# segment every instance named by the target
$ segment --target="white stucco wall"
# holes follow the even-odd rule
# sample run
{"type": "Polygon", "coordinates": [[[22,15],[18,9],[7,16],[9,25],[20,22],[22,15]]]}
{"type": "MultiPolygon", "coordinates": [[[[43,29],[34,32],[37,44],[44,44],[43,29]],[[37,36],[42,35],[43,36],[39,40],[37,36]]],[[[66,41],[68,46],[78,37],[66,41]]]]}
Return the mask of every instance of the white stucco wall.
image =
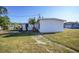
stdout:
{"type": "Polygon", "coordinates": [[[35,26],[35,27],[38,31],[39,27],[39,23],[36,23],[35,26]]]}
{"type": "Polygon", "coordinates": [[[20,25],[22,26],[23,31],[26,31],[26,27],[25,24],[20,25]]]}
{"type": "Polygon", "coordinates": [[[28,30],[32,30],[33,26],[34,25],[28,24],[28,30]]]}
{"type": "Polygon", "coordinates": [[[40,20],[40,27],[39,31],[43,33],[55,32],[59,32],[64,31],[64,22],[63,21],[53,20],[40,20]]]}

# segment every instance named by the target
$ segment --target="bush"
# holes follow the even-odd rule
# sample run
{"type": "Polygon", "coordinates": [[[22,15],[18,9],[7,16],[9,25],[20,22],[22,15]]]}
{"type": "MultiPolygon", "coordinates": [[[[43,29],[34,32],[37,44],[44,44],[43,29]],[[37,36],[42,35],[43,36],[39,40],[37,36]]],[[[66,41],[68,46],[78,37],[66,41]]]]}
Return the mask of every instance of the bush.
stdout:
{"type": "Polygon", "coordinates": [[[3,26],[3,30],[8,30],[8,26],[3,26]]]}

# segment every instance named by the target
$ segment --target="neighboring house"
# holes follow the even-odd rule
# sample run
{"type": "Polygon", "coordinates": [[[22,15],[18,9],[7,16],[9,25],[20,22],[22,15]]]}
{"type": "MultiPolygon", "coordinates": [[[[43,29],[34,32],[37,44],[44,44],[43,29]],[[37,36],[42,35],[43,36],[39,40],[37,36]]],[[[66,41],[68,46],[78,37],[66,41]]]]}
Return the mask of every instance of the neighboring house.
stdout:
{"type": "MultiPolygon", "coordinates": [[[[32,31],[33,29],[33,25],[28,23],[20,23],[20,25],[23,31],[27,31],[25,30],[32,31]]],[[[35,27],[37,30],[38,28],[37,24],[38,26],[38,24],[36,22],[35,27]]]]}
{"type": "Polygon", "coordinates": [[[55,18],[41,18],[43,19],[39,19],[39,27],[38,28],[39,32],[44,33],[59,32],[65,31],[64,30],[64,21],[66,20],[63,20],[55,18]]]}
{"type": "Polygon", "coordinates": [[[79,23],[77,22],[67,22],[65,23],[64,24],[64,28],[76,29],[79,29],[79,23]]]}
{"type": "Polygon", "coordinates": [[[13,25],[8,25],[8,29],[10,30],[14,30],[15,26],[13,25]]]}
{"type": "Polygon", "coordinates": [[[19,26],[20,24],[20,29],[21,27],[23,31],[27,31],[28,29],[28,23],[20,23],[19,26]]]}
{"type": "Polygon", "coordinates": [[[0,30],[2,30],[2,27],[0,25],[0,30]]]}

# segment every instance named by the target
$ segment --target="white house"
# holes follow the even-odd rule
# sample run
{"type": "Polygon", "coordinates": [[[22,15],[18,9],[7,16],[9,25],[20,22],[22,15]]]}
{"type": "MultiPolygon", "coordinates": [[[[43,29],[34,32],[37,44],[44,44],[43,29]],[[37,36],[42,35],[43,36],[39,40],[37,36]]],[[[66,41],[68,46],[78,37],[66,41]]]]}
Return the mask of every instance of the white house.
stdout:
{"type": "Polygon", "coordinates": [[[10,30],[14,30],[15,26],[16,25],[10,25],[12,24],[8,25],[8,29],[10,30]]]}
{"type": "Polygon", "coordinates": [[[33,26],[34,25],[28,24],[28,30],[32,30],[33,26]]]}
{"type": "Polygon", "coordinates": [[[21,26],[23,31],[26,31],[26,27],[25,23],[22,23],[21,26]]]}
{"type": "Polygon", "coordinates": [[[23,31],[29,30],[28,29],[28,23],[20,23],[20,25],[23,31]]]}
{"type": "MultiPolygon", "coordinates": [[[[39,20],[35,25],[35,27],[39,32],[44,33],[59,32],[65,31],[64,30],[64,22],[65,20],[54,18],[40,18],[39,20]]],[[[23,31],[27,30],[25,29],[32,30],[33,26],[34,25],[30,25],[28,22],[27,26],[28,25],[27,27],[25,23],[23,24],[21,24],[23,31]]]]}
{"type": "Polygon", "coordinates": [[[79,22],[68,22],[64,23],[64,28],[75,29],[79,29],[79,22]]]}
{"type": "Polygon", "coordinates": [[[2,27],[0,25],[0,30],[2,30],[2,27]]]}
{"type": "Polygon", "coordinates": [[[41,18],[43,19],[39,19],[39,30],[38,28],[39,32],[44,33],[59,32],[65,31],[64,30],[64,21],[66,20],[63,20],[55,18],[41,18]]]}

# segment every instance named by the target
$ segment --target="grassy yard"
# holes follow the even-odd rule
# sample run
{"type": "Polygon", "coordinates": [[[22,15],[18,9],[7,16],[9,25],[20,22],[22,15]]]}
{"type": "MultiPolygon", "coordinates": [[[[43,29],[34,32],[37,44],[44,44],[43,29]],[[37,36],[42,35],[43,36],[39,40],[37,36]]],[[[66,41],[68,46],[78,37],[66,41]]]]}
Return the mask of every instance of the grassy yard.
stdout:
{"type": "Polygon", "coordinates": [[[41,35],[44,37],[38,37],[40,36],[35,33],[25,33],[27,32],[20,33],[6,34],[2,34],[4,35],[0,34],[0,53],[3,52],[4,53],[6,52],[19,53],[17,52],[22,53],[24,52],[25,54],[26,52],[31,53],[39,53],[54,52],[73,52],[69,50],[64,47],[60,46],[59,46],[52,42],[55,42],[59,44],[63,45],[76,51],[79,52],[79,30],[74,29],[72,30],[65,30],[64,32],[51,34],[45,34],[41,35]],[[42,42],[47,43],[45,44],[40,43],[39,45],[35,39],[37,37],[39,39],[36,39],[42,42]],[[46,38],[48,39],[43,39],[46,38]],[[35,38],[33,38],[34,36],[35,38]]]}
{"type": "Polygon", "coordinates": [[[61,44],[72,49],[77,51],[78,53],[79,51],[79,29],[69,29],[67,30],[66,30],[63,32],[51,34],[43,35],[45,37],[53,42],[57,42],[55,43],[61,44]]]}
{"type": "MultiPolygon", "coordinates": [[[[51,52],[65,52],[65,51],[68,51],[68,50],[62,47],[62,48],[54,44],[54,45],[48,45],[48,44],[44,45],[43,44],[37,44],[36,41],[32,38],[32,36],[38,36],[35,33],[14,33],[14,34],[3,34],[3,35],[0,35],[0,54],[2,52],[2,53],[6,53],[6,52],[11,53],[12,52],[12,53],[18,53],[19,52],[19,53],[26,53],[27,51],[28,53],[32,53],[33,52],[33,53],[45,53],[51,51],[51,52]],[[47,49],[49,49],[47,50],[47,49]],[[50,50],[48,51],[48,50],[50,50]]],[[[44,40],[43,38],[41,38],[43,41],[46,41],[46,40],[44,40]]]]}

